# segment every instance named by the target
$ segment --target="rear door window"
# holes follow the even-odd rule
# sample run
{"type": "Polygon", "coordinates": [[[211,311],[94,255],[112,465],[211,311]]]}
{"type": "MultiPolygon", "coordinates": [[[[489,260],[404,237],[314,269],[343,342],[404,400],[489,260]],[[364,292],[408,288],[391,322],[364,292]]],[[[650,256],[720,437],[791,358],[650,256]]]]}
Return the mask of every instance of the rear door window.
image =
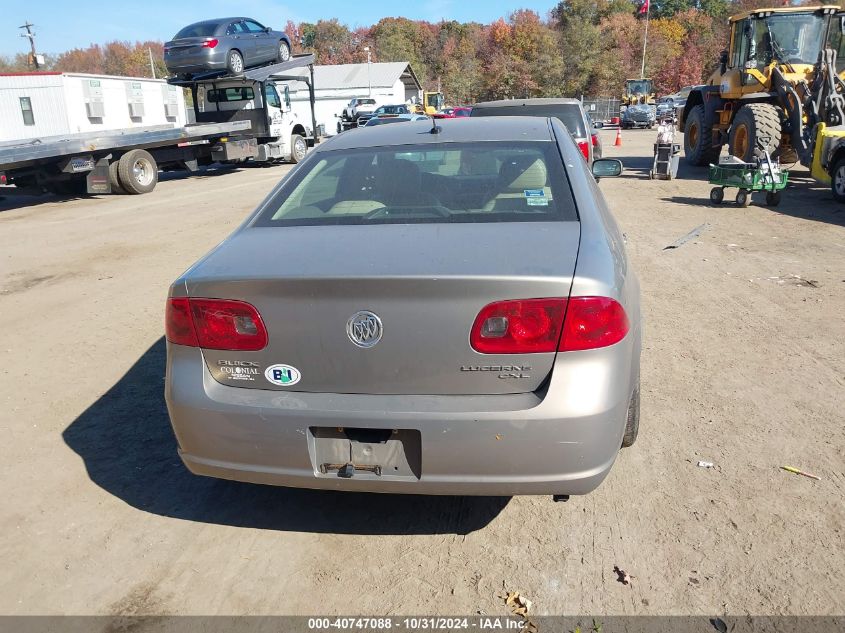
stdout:
{"type": "Polygon", "coordinates": [[[527,142],[517,143],[486,142],[469,144],[448,143],[342,150],[315,155],[274,197],[257,218],[255,226],[417,223],[515,222],[577,220],[577,214],[564,167],[556,144],[551,142],[527,142]]]}
{"type": "Polygon", "coordinates": [[[575,138],[587,138],[586,128],[580,104],[563,104],[529,104],[517,106],[502,106],[474,107],[471,113],[471,117],[490,116],[533,116],[558,118],[575,138]]]}
{"type": "Polygon", "coordinates": [[[246,33],[247,29],[242,21],[238,21],[230,24],[227,30],[227,35],[236,35],[246,33]]]}

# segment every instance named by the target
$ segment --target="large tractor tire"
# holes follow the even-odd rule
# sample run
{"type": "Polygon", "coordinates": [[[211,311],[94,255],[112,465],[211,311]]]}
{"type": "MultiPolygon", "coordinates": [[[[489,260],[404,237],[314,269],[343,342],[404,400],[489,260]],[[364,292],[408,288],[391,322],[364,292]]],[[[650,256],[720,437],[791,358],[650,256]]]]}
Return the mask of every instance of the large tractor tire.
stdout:
{"type": "Polygon", "coordinates": [[[706,166],[717,161],[721,150],[721,146],[712,146],[712,126],[706,125],[705,120],[705,107],[701,104],[692,108],[686,118],[684,137],[684,145],[686,162],[695,166],[706,166]]]}
{"type": "Polygon", "coordinates": [[[767,145],[769,154],[773,157],[779,157],[782,134],[782,127],[780,114],[776,106],[766,103],[756,103],[743,106],[738,110],[732,123],[729,138],[729,150],[731,154],[746,162],[754,162],[756,158],[764,156],[764,151],[760,148],[758,140],[766,137],[770,139],[767,145]]]}

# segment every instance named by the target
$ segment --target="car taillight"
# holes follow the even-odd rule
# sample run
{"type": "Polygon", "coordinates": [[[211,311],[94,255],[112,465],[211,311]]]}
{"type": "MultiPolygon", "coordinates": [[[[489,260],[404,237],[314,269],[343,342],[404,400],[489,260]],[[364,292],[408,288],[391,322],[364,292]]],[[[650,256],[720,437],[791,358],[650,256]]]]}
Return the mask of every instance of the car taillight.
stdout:
{"type": "Polygon", "coordinates": [[[561,339],[558,347],[559,351],[575,351],[599,348],[612,345],[622,340],[628,332],[629,324],[624,308],[616,301],[610,298],[589,296],[569,298],[561,339]]]}
{"type": "Polygon", "coordinates": [[[267,331],[259,314],[255,307],[245,302],[230,300],[186,298],[169,298],[166,311],[166,336],[169,341],[177,344],[208,349],[239,351],[256,351],[266,347],[268,340],[267,331]]]}
{"type": "Polygon", "coordinates": [[[216,47],[220,40],[216,39],[211,39],[202,43],[202,47],[212,48],[212,49],[216,47]]]}
{"type": "Polygon", "coordinates": [[[470,340],[472,348],[481,353],[494,354],[509,354],[555,352],[559,339],[567,300],[560,298],[547,299],[535,299],[502,301],[490,304],[483,308],[476,318],[471,331],[470,340]]]}
{"type": "Polygon", "coordinates": [[[578,146],[585,159],[589,161],[590,144],[586,141],[578,141],[578,146]]]}
{"type": "Polygon", "coordinates": [[[578,351],[605,347],[621,341],[628,332],[629,324],[624,308],[615,300],[605,297],[575,297],[568,299],[556,298],[502,301],[486,305],[475,319],[470,335],[471,347],[478,352],[488,354],[506,354],[545,353],[557,351],[578,351]]]}

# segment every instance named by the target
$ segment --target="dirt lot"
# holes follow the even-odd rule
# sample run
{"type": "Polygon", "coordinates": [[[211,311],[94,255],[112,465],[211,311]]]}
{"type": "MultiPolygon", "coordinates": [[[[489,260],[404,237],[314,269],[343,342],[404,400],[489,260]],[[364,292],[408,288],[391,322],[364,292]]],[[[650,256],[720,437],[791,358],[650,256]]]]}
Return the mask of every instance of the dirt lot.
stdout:
{"type": "Polygon", "coordinates": [[[594,494],[555,505],[550,498],[422,498],[313,492],[260,487],[193,477],[179,463],[164,404],[162,314],[169,282],[235,227],[289,168],[257,168],[165,180],[150,196],[71,200],[6,198],[0,202],[0,471],[4,489],[0,523],[0,614],[104,614],[465,614],[506,612],[497,596],[503,588],[520,590],[533,600],[539,614],[841,614],[845,609],[845,265],[845,211],[801,172],[779,208],[708,207],[704,170],[684,170],[676,182],[651,182],[647,178],[654,132],[625,132],[623,148],[612,148],[613,133],[605,132],[605,154],[624,158],[626,177],[600,183],[628,237],[628,248],[642,281],[645,329],[641,434],[636,447],[623,451],[607,481],[594,494]],[[705,222],[701,235],[673,251],[662,248],[705,222]],[[820,483],[777,469],[787,463],[821,475],[820,483]],[[630,587],[616,582],[615,564],[635,577],[630,587]],[[716,463],[713,469],[699,468],[699,459],[716,463]]]}

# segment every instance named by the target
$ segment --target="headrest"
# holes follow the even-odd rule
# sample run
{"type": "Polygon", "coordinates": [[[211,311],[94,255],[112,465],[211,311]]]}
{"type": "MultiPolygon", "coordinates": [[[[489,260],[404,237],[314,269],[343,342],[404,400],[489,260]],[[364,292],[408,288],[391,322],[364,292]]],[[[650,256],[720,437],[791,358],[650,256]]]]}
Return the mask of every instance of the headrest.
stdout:
{"type": "Polygon", "coordinates": [[[539,189],[545,187],[547,183],[547,171],[543,159],[528,157],[517,157],[510,159],[506,159],[500,169],[500,186],[502,191],[521,191],[525,189],[539,189]]]}

